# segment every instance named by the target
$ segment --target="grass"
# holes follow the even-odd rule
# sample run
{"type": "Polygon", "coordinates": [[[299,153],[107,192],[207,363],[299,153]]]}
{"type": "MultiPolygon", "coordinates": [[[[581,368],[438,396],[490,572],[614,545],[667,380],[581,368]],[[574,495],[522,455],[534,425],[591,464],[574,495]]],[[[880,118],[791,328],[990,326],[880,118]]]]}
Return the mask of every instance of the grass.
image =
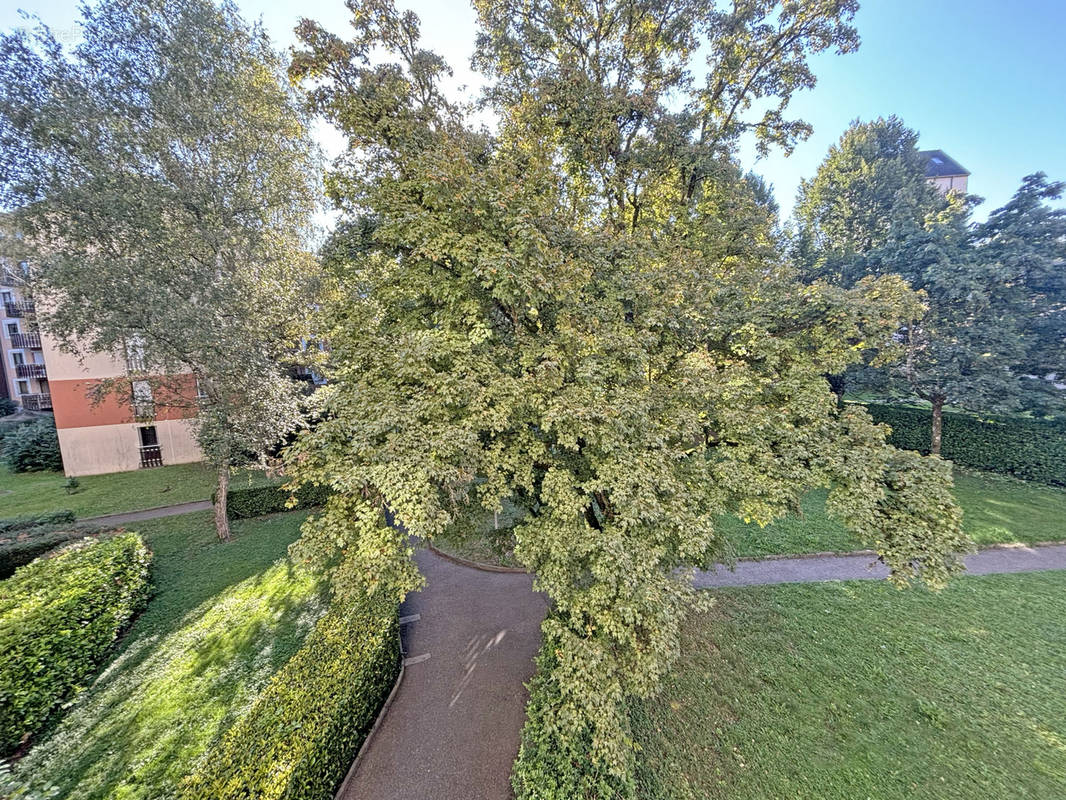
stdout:
{"type": "MultiPolygon", "coordinates": [[[[61,472],[12,473],[0,466],[0,517],[69,508],[82,518],[210,499],[216,480],[215,470],[203,464],[191,463],[109,474],[79,477],[79,490],[69,495],[63,488],[66,478],[61,472]]],[[[261,471],[247,471],[232,477],[233,488],[267,480],[261,471]]]]}
{"type": "MultiPolygon", "coordinates": [[[[1066,540],[1066,490],[1022,481],[1008,477],[957,470],[955,476],[955,496],[963,512],[964,529],[979,546],[1010,542],[1031,543],[1066,540]]],[[[824,509],[825,491],[816,491],[808,494],[801,503],[802,515],[789,516],[761,530],[756,524],[746,524],[735,518],[722,518],[719,528],[732,543],[738,556],[756,557],[777,554],[854,550],[862,546],[843,526],[827,517],[824,509]]]]}
{"type": "Polygon", "coordinates": [[[793,798],[797,800],[953,800],[1066,797],[1066,572],[960,578],[938,596],[922,590],[901,592],[884,583],[862,582],[761,587],[721,591],[715,611],[689,619],[681,658],[661,696],[634,709],[633,726],[642,764],[639,775],[642,800],[793,798]]]}
{"type": "Polygon", "coordinates": [[[207,748],[256,696],[265,683],[293,654],[326,606],[319,586],[306,575],[295,573],[284,558],[286,546],[296,538],[305,513],[295,512],[233,523],[234,540],[224,544],[216,540],[209,511],[135,524],[154,554],[152,600],[121,643],[113,661],[76,702],[56,728],[33,747],[14,772],[17,797],[57,796],[71,800],[108,797],[136,800],[170,797],[207,748]]]}

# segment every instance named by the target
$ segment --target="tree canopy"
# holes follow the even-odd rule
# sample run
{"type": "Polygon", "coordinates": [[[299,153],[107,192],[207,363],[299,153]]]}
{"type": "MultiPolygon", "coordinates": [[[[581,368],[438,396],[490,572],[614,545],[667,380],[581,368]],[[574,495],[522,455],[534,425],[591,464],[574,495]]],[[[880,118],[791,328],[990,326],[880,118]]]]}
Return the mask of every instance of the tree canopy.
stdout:
{"type": "Polygon", "coordinates": [[[130,364],[130,375],[107,383],[104,388],[131,396],[130,378],[147,380],[158,404],[190,406],[204,456],[220,469],[219,534],[226,536],[225,483],[229,465],[277,443],[296,422],[299,393],[281,365],[304,334],[313,296],[314,263],[308,252],[311,219],[317,205],[318,177],[305,115],[286,79],[284,65],[261,29],[243,22],[232,4],[217,6],[209,0],[121,0],[83,8],[83,40],[68,54],[43,26],[34,32],[16,31],[0,37],[0,196],[34,253],[36,290],[45,327],[76,355],[106,352],[130,364]]]}
{"type": "Polygon", "coordinates": [[[872,276],[898,275],[919,293],[926,308],[901,327],[898,354],[882,354],[876,368],[853,370],[849,379],[851,387],[915,395],[931,403],[933,410],[931,450],[939,453],[942,408],[947,403],[977,412],[1061,409],[1063,394],[1047,376],[1064,372],[1062,265],[1066,263],[1066,215],[1045,205],[1062,194],[1062,184],[1048,182],[1043,174],[1028,176],[1009,205],[992,212],[987,222],[975,226],[970,213],[977,200],[954,192],[942,197],[926,180],[924,163],[917,150],[917,134],[894,117],[852,125],[827,155],[814,178],[803,183],[796,212],[796,256],[806,275],[848,286],[872,276]]]}
{"type": "MultiPolygon", "coordinates": [[[[289,74],[307,88],[310,107],[340,128],[349,145],[326,178],[330,196],[349,218],[327,259],[336,292],[326,307],[333,373],[320,397],[322,421],[296,441],[291,464],[297,478],[331,485],[337,492],[293,552],[311,563],[333,566],[336,592],[388,591],[400,596],[419,585],[409,537],[430,540],[472,509],[490,514],[508,500],[526,511],[515,531],[515,552],[553,602],[544,635],[555,650],[546,675],[564,699],[551,713],[550,738],[523,747],[574,752],[625,788],[632,777],[624,698],[653,691],[676,653],[681,618],[692,597],[684,572],[730,553],[713,520],[725,512],[766,523],[794,508],[810,486],[829,486],[829,508],[881,554],[897,582],[939,585],[960,566],[955,554],[966,546],[945,463],[892,449],[862,409],[839,409],[823,376],[856,361],[871,343],[883,343],[910,313],[915,298],[895,276],[865,279],[848,288],[803,281],[777,246],[772,212],[741,173],[734,154],[740,136],[753,135],[761,147],[792,147],[810,128],[787,115],[790,96],[815,82],[806,59],[813,52],[855,49],[854,2],[808,0],[786,3],[637,0],[561,3],[476,0],[480,31],[475,63],[490,79],[484,102],[499,121],[493,132],[474,125],[470,107],[447,98],[440,85],[448,65],[418,44],[418,18],[383,0],[351,3],[354,36],[346,41],[305,20],[289,74]]],[[[533,787],[518,770],[519,796],[582,797],[588,786],[533,787]]]]}

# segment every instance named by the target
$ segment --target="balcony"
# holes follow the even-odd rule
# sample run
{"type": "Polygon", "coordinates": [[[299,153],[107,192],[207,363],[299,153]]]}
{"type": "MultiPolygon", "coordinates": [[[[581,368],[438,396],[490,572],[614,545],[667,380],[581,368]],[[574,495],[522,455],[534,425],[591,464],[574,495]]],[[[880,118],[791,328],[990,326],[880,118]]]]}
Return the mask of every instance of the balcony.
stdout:
{"type": "Polygon", "coordinates": [[[5,313],[7,317],[14,318],[23,317],[30,314],[34,314],[35,306],[33,300],[19,300],[17,301],[8,301],[4,303],[5,313]]]}
{"type": "Polygon", "coordinates": [[[42,394],[25,394],[20,396],[20,400],[24,409],[31,411],[51,411],[53,407],[50,394],[44,393],[42,394]]]}
{"type": "Polygon", "coordinates": [[[140,455],[140,468],[159,467],[163,465],[161,450],[159,445],[148,445],[139,447],[140,455]]]}
{"type": "Polygon", "coordinates": [[[16,378],[38,379],[47,379],[46,366],[42,364],[18,364],[15,368],[16,378]]]}
{"type": "Polygon", "coordinates": [[[42,349],[41,338],[39,333],[33,332],[31,333],[19,333],[11,335],[11,344],[12,348],[35,349],[42,349]]]}

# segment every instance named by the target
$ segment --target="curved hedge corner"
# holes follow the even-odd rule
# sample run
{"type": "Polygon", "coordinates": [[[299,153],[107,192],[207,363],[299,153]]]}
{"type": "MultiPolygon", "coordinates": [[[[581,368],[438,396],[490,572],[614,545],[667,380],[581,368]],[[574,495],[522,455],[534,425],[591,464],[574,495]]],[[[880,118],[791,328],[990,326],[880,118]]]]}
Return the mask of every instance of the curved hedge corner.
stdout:
{"type": "MultiPolygon", "coordinates": [[[[944,412],[943,418],[942,456],[961,466],[1009,475],[1021,479],[1066,487],[1066,420],[1049,421],[1014,417],[976,416],[944,412]]],[[[928,455],[931,435],[931,411],[927,409],[889,405],[867,404],[867,408],[874,421],[887,424],[893,429],[888,441],[899,448],[919,451],[928,455]]]]}
{"type": "MultiPolygon", "coordinates": [[[[227,514],[230,519],[239,519],[255,517],[277,512],[318,507],[324,505],[331,493],[328,487],[304,484],[295,493],[297,504],[290,508],[287,503],[294,493],[284,489],[277,485],[271,485],[229,489],[227,499],[227,514]]],[[[213,494],[212,502],[216,501],[213,494]]]]}
{"type": "Polygon", "coordinates": [[[274,677],[248,711],[203,758],[197,771],[187,778],[179,796],[184,800],[331,800],[374,723],[397,678],[401,665],[397,611],[394,603],[365,603],[343,610],[332,608],[317,624],[301,648],[274,677]]]}
{"type": "Polygon", "coordinates": [[[96,670],[117,638],[147,599],[151,554],[136,534],[123,534],[106,540],[85,539],[66,548],[53,557],[36,560],[0,584],[0,755],[10,754],[48,719],[56,707],[72,695],[78,685],[96,670]]]}

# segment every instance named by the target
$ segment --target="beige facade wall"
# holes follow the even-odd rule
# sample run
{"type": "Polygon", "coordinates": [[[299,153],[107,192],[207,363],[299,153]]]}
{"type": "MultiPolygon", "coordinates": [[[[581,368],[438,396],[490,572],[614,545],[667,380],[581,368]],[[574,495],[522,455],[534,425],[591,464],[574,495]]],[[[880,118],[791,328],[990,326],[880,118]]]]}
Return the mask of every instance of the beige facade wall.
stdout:
{"type": "MultiPolygon", "coordinates": [[[[137,424],[116,424],[74,428],[59,429],[58,434],[66,475],[82,476],[140,469],[139,452],[140,441],[137,424]]],[[[194,438],[192,425],[187,420],[167,420],[154,422],[164,465],[202,461],[202,454],[194,438]]]]}
{"type": "Polygon", "coordinates": [[[935,177],[930,179],[939,192],[946,195],[950,191],[955,190],[963,193],[967,193],[968,176],[964,175],[954,176],[935,177]]]}
{"type": "Polygon", "coordinates": [[[42,343],[49,379],[56,381],[65,380],[102,379],[126,376],[128,366],[123,362],[104,353],[91,353],[82,360],[72,354],[61,351],[55,339],[42,331],[42,343]]]}

